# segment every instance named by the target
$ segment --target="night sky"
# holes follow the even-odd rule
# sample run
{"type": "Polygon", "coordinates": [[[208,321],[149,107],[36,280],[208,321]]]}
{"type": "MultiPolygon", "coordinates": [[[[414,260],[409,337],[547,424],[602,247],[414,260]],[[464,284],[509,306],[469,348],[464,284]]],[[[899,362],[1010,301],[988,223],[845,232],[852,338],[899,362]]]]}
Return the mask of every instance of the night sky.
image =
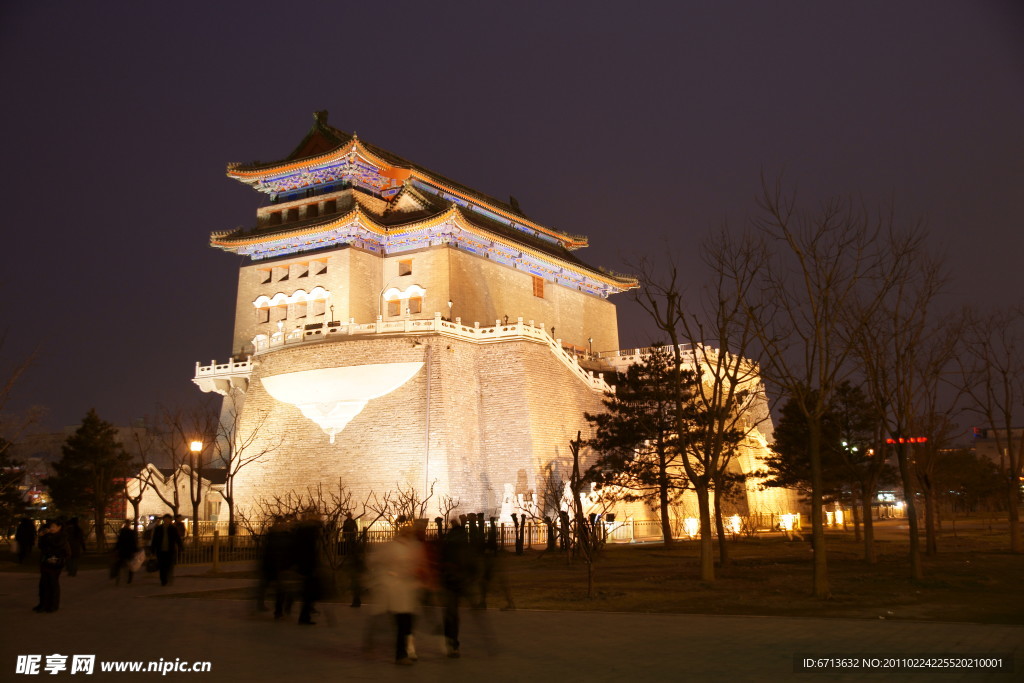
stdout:
{"type": "MultiPolygon", "coordinates": [[[[726,222],[742,229],[753,211],[761,174],[784,176],[809,205],[834,194],[854,194],[873,206],[892,202],[902,222],[924,219],[954,275],[945,306],[1017,302],[1024,224],[1024,7],[1019,1],[809,2],[491,3],[49,2],[11,0],[0,7],[3,155],[2,357],[4,368],[35,351],[36,363],[18,385],[6,410],[46,405],[45,428],[76,424],[90,407],[117,424],[195,399],[194,362],[228,358],[239,257],[208,247],[209,232],[253,225],[261,195],[224,175],[227,162],[279,159],[289,153],[310,128],[314,110],[328,109],[330,124],[494,197],[515,196],[528,217],[559,230],[588,235],[593,246],[576,253],[587,262],[626,273],[639,256],[675,249],[695,291],[703,279],[694,250],[705,232],[726,222]]],[[[625,294],[618,297],[622,347],[649,344],[653,333],[625,294]]]]}

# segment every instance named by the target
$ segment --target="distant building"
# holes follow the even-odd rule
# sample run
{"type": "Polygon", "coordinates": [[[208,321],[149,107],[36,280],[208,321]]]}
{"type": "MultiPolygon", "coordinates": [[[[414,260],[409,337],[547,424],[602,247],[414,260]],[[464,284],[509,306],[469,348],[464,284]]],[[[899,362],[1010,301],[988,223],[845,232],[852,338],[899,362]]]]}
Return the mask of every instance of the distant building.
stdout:
{"type": "MultiPolygon", "coordinates": [[[[137,475],[128,480],[126,488],[127,496],[134,498],[140,495],[139,518],[143,520],[153,517],[159,517],[169,513],[173,514],[173,503],[177,501],[177,513],[193,522],[193,512],[190,495],[190,479],[192,472],[187,464],[182,464],[175,468],[160,468],[150,464],[145,466],[137,475]]],[[[226,507],[223,496],[226,474],[224,468],[210,469],[203,468],[194,485],[201,488],[201,499],[198,518],[201,522],[226,520],[226,507]]],[[[132,507],[125,498],[121,498],[125,503],[125,508],[130,518],[132,507]]]]}

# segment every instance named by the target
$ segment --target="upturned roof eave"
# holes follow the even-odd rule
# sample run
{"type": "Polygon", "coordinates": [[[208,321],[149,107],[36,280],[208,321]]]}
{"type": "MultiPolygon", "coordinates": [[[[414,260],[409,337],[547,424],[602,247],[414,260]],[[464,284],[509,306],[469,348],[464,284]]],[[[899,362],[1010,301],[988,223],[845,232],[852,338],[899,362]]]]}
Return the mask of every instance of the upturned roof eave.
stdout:
{"type": "Polygon", "coordinates": [[[607,284],[623,291],[636,288],[638,284],[636,280],[608,274],[585,264],[572,262],[493,232],[472,222],[460,207],[454,205],[447,210],[429,218],[388,226],[378,223],[357,204],[353,210],[342,216],[309,226],[248,237],[230,238],[236,231],[211,234],[210,245],[228,251],[264,242],[311,236],[357,221],[364,228],[379,236],[398,235],[430,228],[453,219],[460,228],[482,237],[529,254],[533,257],[550,262],[607,284]]]}

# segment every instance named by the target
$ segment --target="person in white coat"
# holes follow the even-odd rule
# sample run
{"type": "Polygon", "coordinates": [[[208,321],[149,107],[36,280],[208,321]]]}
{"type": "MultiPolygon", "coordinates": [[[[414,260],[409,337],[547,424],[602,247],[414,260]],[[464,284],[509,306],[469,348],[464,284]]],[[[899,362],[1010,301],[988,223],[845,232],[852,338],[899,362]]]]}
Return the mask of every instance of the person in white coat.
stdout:
{"type": "Polygon", "coordinates": [[[373,552],[371,558],[373,569],[375,602],[378,609],[393,614],[396,627],[396,663],[404,665],[412,664],[416,657],[411,647],[414,617],[420,605],[420,599],[428,571],[427,557],[424,546],[416,537],[412,526],[404,526],[399,528],[394,539],[373,552]]]}

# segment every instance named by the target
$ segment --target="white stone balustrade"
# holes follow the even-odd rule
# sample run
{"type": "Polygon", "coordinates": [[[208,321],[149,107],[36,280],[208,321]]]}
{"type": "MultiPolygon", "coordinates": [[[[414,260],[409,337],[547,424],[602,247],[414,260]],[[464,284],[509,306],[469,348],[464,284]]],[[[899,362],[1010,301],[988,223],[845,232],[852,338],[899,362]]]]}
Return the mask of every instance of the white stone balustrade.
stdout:
{"type": "Polygon", "coordinates": [[[219,364],[212,360],[210,365],[204,367],[197,361],[193,381],[204,392],[213,392],[223,395],[228,395],[233,388],[245,392],[247,388],[252,369],[251,356],[244,361],[231,361],[227,363],[219,364]]]}
{"type": "MultiPolygon", "coordinates": [[[[443,320],[440,313],[435,313],[433,318],[384,321],[379,317],[374,323],[360,323],[335,321],[296,328],[289,332],[279,331],[270,336],[260,335],[253,339],[256,356],[298,344],[317,343],[357,336],[422,334],[429,333],[476,343],[496,343],[509,341],[524,340],[545,344],[564,365],[595,391],[610,392],[614,390],[604,379],[602,374],[595,374],[581,367],[575,354],[562,349],[561,340],[552,338],[542,322],[538,327],[519,318],[514,322],[483,327],[476,323],[471,327],[463,324],[458,317],[455,321],[443,320]]],[[[211,384],[209,380],[223,380],[244,369],[246,384],[251,370],[250,360],[243,363],[216,364],[212,361],[210,366],[201,366],[197,363],[194,381],[202,390],[223,393],[220,389],[224,384],[211,384]]]]}

